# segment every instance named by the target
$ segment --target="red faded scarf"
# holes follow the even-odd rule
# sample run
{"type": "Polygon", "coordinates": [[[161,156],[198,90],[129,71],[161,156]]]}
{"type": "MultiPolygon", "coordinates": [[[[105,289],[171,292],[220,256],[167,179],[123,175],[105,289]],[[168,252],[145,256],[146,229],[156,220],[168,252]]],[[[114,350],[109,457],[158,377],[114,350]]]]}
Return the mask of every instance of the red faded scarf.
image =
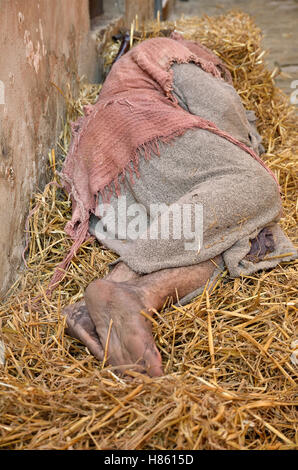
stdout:
{"type": "Polygon", "coordinates": [[[173,72],[170,66],[174,63],[195,63],[205,71],[232,84],[231,75],[220,59],[205,47],[192,41],[186,41],[178,33],[173,33],[170,38],[155,38],[144,41],[135,47],[114,64],[101,90],[97,104],[84,108],[85,116],[77,120],[72,126],[73,137],[61,176],[66,191],[71,195],[73,212],[71,221],[67,224],[65,230],[75,240],[71,251],[60,265],[52,281],[51,286],[59,281],[63,276],[63,271],[69,264],[75,252],[88,235],[89,215],[96,209],[98,193],[106,200],[114,190],[119,195],[119,183],[128,171],[132,178],[134,173],[138,176],[139,150],[148,159],[152,153],[159,154],[159,142],[167,143],[191,128],[201,128],[214,133],[228,140],[249,153],[270,171],[252,149],[218,128],[211,122],[189,113],[180,107],[172,93],[173,72]]]}

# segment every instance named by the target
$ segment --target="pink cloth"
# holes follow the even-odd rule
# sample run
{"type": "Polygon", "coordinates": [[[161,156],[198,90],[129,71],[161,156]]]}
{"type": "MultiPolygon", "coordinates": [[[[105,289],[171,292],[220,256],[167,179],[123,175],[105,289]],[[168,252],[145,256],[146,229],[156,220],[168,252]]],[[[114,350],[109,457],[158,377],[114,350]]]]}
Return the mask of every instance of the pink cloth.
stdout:
{"type": "Polygon", "coordinates": [[[149,158],[152,151],[158,153],[158,141],[168,142],[192,127],[215,128],[212,124],[188,113],[181,108],[172,94],[173,73],[170,65],[175,62],[182,63],[193,62],[220,79],[222,70],[227,80],[231,82],[230,74],[217,57],[205,48],[191,41],[185,41],[175,32],[171,38],[155,38],[140,43],[114,64],[103,86],[97,103],[93,106],[85,107],[85,115],[72,124],[73,137],[61,176],[67,192],[71,194],[73,206],[73,214],[71,222],[66,226],[66,232],[76,240],[81,234],[84,226],[84,236],[88,235],[86,222],[89,218],[89,211],[94,212],[98,191],[106,198],[112,190],[118,191],[119,176],[126,171],[132,172],[131,162],[137,176],[139,150],[144,150],[144,158],[149,158]]]}
{"type": "Polygon", "coordinates": [[[88,226],[90,213],[95,211],[98,193],[107,201],[114,189],[119,195],[119,179],[129,172],[133,180],[133,172],[138,177],[138,161],[141,150],[145,158],[150,158],[152,152],[159,154],[159,142],[167,143],[191,128],[201,128],[217,134],[242,148],[256,159],[269,171],[257,154],[252,149],[218,128],[211,122],[189,113],[180,107],[172,93],[173,77],[172,64],[192,62],[219,79],[223,79],[232,84],[231,76],[228,70],[216,55],[200,44],[184,40],[180,34],[173,33],[170,38],[155,38],[144,41],[130,51],[114,64],[103,86],[97,104],[85,107],[85,116],[77,120],[72,126],[73,136],[71,144],[61,175],[64,187],[71,196],[73,208],[72,219],[66,226],[65,230],[75,241],[71,251],[59,266],[51,285],[63,277],[63,270],[67,267],[77,249],[88,236],[88,226]]]}

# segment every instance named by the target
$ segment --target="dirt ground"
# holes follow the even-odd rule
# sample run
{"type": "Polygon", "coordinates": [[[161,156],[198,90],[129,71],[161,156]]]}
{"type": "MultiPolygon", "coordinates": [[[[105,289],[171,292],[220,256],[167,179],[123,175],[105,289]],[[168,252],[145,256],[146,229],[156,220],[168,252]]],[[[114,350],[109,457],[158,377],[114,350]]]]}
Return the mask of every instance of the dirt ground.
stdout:
{"type": "MultiPolygon", "coordinates": [[[[267,61],[270,70],[275,70],[275,74],[278,69],[281,73],[275,79],[277,85],[289,96],[293,93],[294,88],[291,88],[291,84],[294,80],[298,80],[298,36],[297,32],[298,16],[298,0],[265,0],[261,1],[255,0],[187,0],[189,1],[176,0],[174,12],[169,19],[173,20],[184,15],[185,17],[206,15],[211,16],[217,16],[225,13],[230,10],[241,10],[249,14],[254,18],[255,22],[264,34],[263,47],[268,52],[267,61]]],[[[104,14],[109,18],[124,14],[124,0],[104,0],[104,14]]]]}
{"type": "Polygon", "coordinates": [[[264,34],[263,44],[263,48],[268,51],[267,60],[269,69],[273,71],[277,67],[282,73],[275,79],[277,86],[281,88],[287,95],[291,95],[293,91],[291,84],[294,80],[298,80],[298,36],[297,32],[298,16],[298,0],[264,0],[261,2],[257,0],[192,0],[186,1],[176,0],[175,9],[171,19],[178,18],[182,15],[189,16],[201,16],[205,14],[209,16],[219,15],[233,9],[241,10],[251,15],[264,34]]]}

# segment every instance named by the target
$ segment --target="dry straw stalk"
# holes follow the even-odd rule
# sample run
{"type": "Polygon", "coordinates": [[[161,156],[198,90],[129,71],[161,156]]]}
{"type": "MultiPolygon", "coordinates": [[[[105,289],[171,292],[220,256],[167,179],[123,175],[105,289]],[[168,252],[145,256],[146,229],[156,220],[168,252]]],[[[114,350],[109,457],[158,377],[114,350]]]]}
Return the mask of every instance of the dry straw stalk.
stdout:
{"type": "MultiPolygon", "coordinates": [[[[96,101],[101,86],[84,84],[76,101],[67,90],[67,118],[56,152],[50,152],[50,165],[55,181],[33,197],[28,232],[27,266],[2,303],[0,314],[2,325],[1,337],[6,349],[6,363],[0,367],[0,448],[7,449],[297,449],[297,370],[291,360],[291,344],[297,336],[297,266],[295,262],[280,265],[271,271],[233,280],[224,271],[213,289],[208,290],[186,307],[173,307],[169,301],[162,311],[156,313],[153,328],[155,339],[163,358],[165,376],[154,380],[131,371],[129,377],[120,377],[106,364],[102,365],[90,355],[83,345],[64,334],[65,321],[61,314],[63,307],[80,299],[89,281],[107,274],[109,263],[116,258],[114,254],[90,240],[83,245],[74,259],[63,281],[50,298],[45,293],[55,268],[69,250],[71,243],[65,236],[64,227],[71,214],[71,204],[59,187],[56,175],[69,145],[70,121],[82,113],[82,106],[96,101]],[[39,304],[33,300],[40,295],[39,304]]],[[[260,45],[261,34],[247,14],[232,12],[224,16],[183,19],[175,23],[155,23],[141,26],[141,33],[134,31],[135,43],[147,36],[159,36],[161,29],[177,29],[187,38],[199,40],[217,53],[227,64],[233,76],[234,84],[246,108],[255,110],[266,153],[263,158],[277,176],[281,186],[284,210],[282,225],[290,237],[297,242],[296,217],[298,120],[286,97],[275,87],[271,74],[264,65],[264,55],[260,45]]],[[[114,43],[106,47],[105,58],[108,67],[120,46],[114,43]]]]}

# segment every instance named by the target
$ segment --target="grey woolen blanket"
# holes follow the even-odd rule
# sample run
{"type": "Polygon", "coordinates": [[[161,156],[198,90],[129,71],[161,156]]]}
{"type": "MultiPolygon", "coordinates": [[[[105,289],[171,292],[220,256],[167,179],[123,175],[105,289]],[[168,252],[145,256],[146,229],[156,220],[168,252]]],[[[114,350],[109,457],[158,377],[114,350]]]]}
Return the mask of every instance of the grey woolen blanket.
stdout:
{"type": "MultiPolygon", "coordinates": [[[[98,217],[92,216],[90,222],[90,232],[111,249],[134,271],[145,275],[161,269],[193,265],[221,254],[231,277],[251,274],[259,270],[274,267],[280,262],[295,259],[297,255],[295,248],[277,223],[281,216],[282,210],[278,187],[272,177],[259,163],[243,150],[221,137],[202,129],[190,129],[172,143],[160,145],[160,156],[153,156],[148,162],[140,155],[139,176],[132,185],[128,176],[122,184],[121,195],[125,194],[127,207],[137,203],[142,205],[142,209],[147,218],[145,230],[135,239],[118,240],[117,226],[114,240],[110,233],[110,219],[113,212],[117,215],[118,199],[115,194],[110,201],[110,209],[103,206],[99,195],[98,217]],[[172,226],[169,238],[163,240],[161,232],[160,214],[153,219],[148,216],[151,204],[164,203],[169,215],[171,228],[173,204],[183,205],[187,204],[193,209],[189,216],[194,221],[195,205],[203,207],[203,243],[194,250],[185,250],[185,236],[175,240],[172,226]],[[274,250],[263,258],[253,261],[246,259],[252,241],[264,227],[269,227],[274,239],[274,250]],[[157,235],[157,239],[151,239],[152,228],[157,235]]],[[[258,152],[262,149],[260,137],[256,129],[254,112],[245,110],[237,93],[231,85],[210,75],[194,64],[174,64],[174,92],[180,105],[189,112],[214,122],[220,128],[258,152]]],[[[129,216],[126,221],[128,225],[134,218],[129,216]]]]}

